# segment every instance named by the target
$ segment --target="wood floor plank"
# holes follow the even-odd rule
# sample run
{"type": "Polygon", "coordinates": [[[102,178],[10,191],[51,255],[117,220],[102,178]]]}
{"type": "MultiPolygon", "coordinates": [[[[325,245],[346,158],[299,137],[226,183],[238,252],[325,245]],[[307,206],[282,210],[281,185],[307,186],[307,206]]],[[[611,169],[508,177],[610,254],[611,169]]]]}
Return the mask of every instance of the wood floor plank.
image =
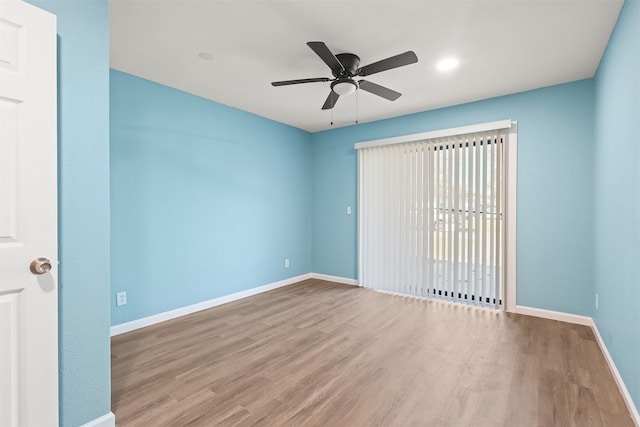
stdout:
{"type": "Polygon", "coordinates": [[[634,426],[595,338],[588,327],[447,303],[383,294],[365,289],[318,280],[309,280],[121,335],[112,338],[112,406],[118,426],[442,426],[634,426]]]}

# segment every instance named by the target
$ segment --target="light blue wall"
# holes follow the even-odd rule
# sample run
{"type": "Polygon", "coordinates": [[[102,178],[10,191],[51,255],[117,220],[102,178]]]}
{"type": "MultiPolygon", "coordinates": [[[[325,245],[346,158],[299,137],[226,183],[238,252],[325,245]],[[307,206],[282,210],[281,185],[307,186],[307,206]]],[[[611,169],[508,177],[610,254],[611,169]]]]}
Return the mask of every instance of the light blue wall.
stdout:
{"type": "Polygon", "coordinates": [[[310,135],[306,132],[127,74],[111,70],[111,195],[112,323],[117,324],[263,285],[309,272],[311,265],[310,135]],[[116,307],[114,294],[119,291],[127,291],[128,305],[116,307]],[[290,258],[290,269],[284,269],[284,258],[290,258]]]}
{"type": "Polygon", "coordinates": [[[312,135],[114,71],[111,75],[124,86],[111,88],[119,107],[114,109],[113,168],[118,192],[113,199],[114,281],[113,292],[109,292],[108,1],[29,0],[58,16],[59,60],[60,370],[60,413],[62,426],[76,426],[107,413],[110,407],[108,301],[113,305],[115,291],[126,289],[130,304],[114,311],[114,324],[310,271],[356,278],[356,161],[353,142],[506,118],[519,120],[518,304],[595,316],[598,326],[635,400],[640,405],[639,371],[640,347],[639,195],[638,149],[635,139],[623,137],[638,135],[639,100],[638,0],[627,0],[595,82],[595,155],[592,159],[593,81],[585,81],[312,135]],[[601,310],[592,313],[594,291],[600,294],[601,310]],[[281,268],[284,257],[292,258],[291,270],[281,268]],[[347,205],[355,207],[353,216],[344,215],[347,205]],[[591,177],[590,164],[595,164],[595,181],[591,177]],[[311,260],[311,227],[313,223],[313,256],[311,260]]]}
{"type": "Polygon", "coordinates": [[[63,1],[29,0],[33,4],[57,15],[58,33],[58,92],[59,218],[59,358],[60,380],[60,425],[65,426],[78,426],[110,412],[109,274],[109,146],[108,1],[63,1]]]}
{"type": "Polygon", "coordinates": [[[599,309],[594,314],[595,321],[637,407],[640,407],[640,60],[640,2],[636,0],[626,0],[595,79],[595,134],[594,169],[595,255],[595,290],[599,295],[599,309]]]}
{"type": "Polygon", "coordinates": [[[518,120],[517,304],[585,315],[591,315],[593,285],[592,276],[592,179],[591,174],[592,154],[593,80],[577,82],[463,105],[312,134],[313,166],[313,225],[312,268],[313,272],[352,278],[357,278],[357,210],[350,216],[345,214],[346,206],[357,206],[357,157],[353,146],[354,142],[370,140],[505,119],[518,120]]]}

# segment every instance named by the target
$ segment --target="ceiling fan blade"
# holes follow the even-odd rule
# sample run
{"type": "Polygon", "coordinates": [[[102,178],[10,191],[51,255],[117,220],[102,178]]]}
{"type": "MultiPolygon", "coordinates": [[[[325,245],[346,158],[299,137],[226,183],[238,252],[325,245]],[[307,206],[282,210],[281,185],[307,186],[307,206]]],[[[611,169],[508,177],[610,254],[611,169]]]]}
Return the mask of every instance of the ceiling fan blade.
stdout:
{"type": "Polygon", "coordinates": [[[307,45],[327,64],[332,71],[340,71],[345,70],[343,66],[340,62],[324,43],[319,41],[313,41],[311,42],[307,42],[307,45]]]}
{"type": "Polygon", "coordinates": [[[330,109],[332,109],[335,105],[339,97],[339,95],[332,90],[331,89],[330,93],[322,107],[323,110],[330,109]]]}
{"type": "Polygon", "coordinates": [[[298,84],[305,83],[322,82],[326,82],[331,81],[331,79],[323,77],[321,78],[311,78],[303,79],[291,80],[283,81],[271,82],[272,86],[281,86],[298,84]]]}
{"type": "Polygon", "coordinates": [[[391,101],[394,101],[400,97],[401,93],[395,91],[385,87],[362,79],[359,83],[359,88],[363,90],[379,96],[391,101]]]}
{"type": "Polygon", "coordinates": [[[391,69],[415,63],[419,60],[413,51],[408,51],[382,60],[363,67],[359,69],[357,75],[364,76],[370,75],[391,69]]]}

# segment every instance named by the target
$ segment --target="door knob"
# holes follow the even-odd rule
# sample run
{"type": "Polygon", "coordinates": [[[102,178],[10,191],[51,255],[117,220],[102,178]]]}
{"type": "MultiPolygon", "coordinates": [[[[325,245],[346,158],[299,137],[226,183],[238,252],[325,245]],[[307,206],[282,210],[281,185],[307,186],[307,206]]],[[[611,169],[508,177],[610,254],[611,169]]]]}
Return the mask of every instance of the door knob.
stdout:
{"type": "Polygon", "coordinates": [[[52,266],[51,261],[46,258],[37,258],[32,261],[30,265],[30,269],[33,274],[39,275],[47,273],[51,270],[52,266]]]}

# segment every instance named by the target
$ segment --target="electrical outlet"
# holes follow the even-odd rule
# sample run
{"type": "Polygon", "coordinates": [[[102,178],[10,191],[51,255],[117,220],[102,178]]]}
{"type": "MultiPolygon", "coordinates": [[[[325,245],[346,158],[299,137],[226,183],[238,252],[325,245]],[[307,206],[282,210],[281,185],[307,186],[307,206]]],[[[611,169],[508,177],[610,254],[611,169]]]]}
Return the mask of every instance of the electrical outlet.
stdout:
{"type": "Polygon", "coordinates": [[[127,300],[126,291],[122,291],[124,292],[118,292],[116,295],[116,305],[119,306],[125,305],[127,304],[127,300]]]}
{"type": "Polygon", "coordinates": [[[352,214],[352,210],[351,206],[347,206],[346,211],[347,215],[351,215],[352,214]]]}
{"type": "Polygon", "coordinates": [[[284,266],[285,268],[289,268],[289,259],[285,259],[284,262],[284,266]]]}
{"type": "Polygon", "coordinates": [[[599,296],[597,292],[595,295],[595,307],[597,311],[599,308],[599,296]]]}

